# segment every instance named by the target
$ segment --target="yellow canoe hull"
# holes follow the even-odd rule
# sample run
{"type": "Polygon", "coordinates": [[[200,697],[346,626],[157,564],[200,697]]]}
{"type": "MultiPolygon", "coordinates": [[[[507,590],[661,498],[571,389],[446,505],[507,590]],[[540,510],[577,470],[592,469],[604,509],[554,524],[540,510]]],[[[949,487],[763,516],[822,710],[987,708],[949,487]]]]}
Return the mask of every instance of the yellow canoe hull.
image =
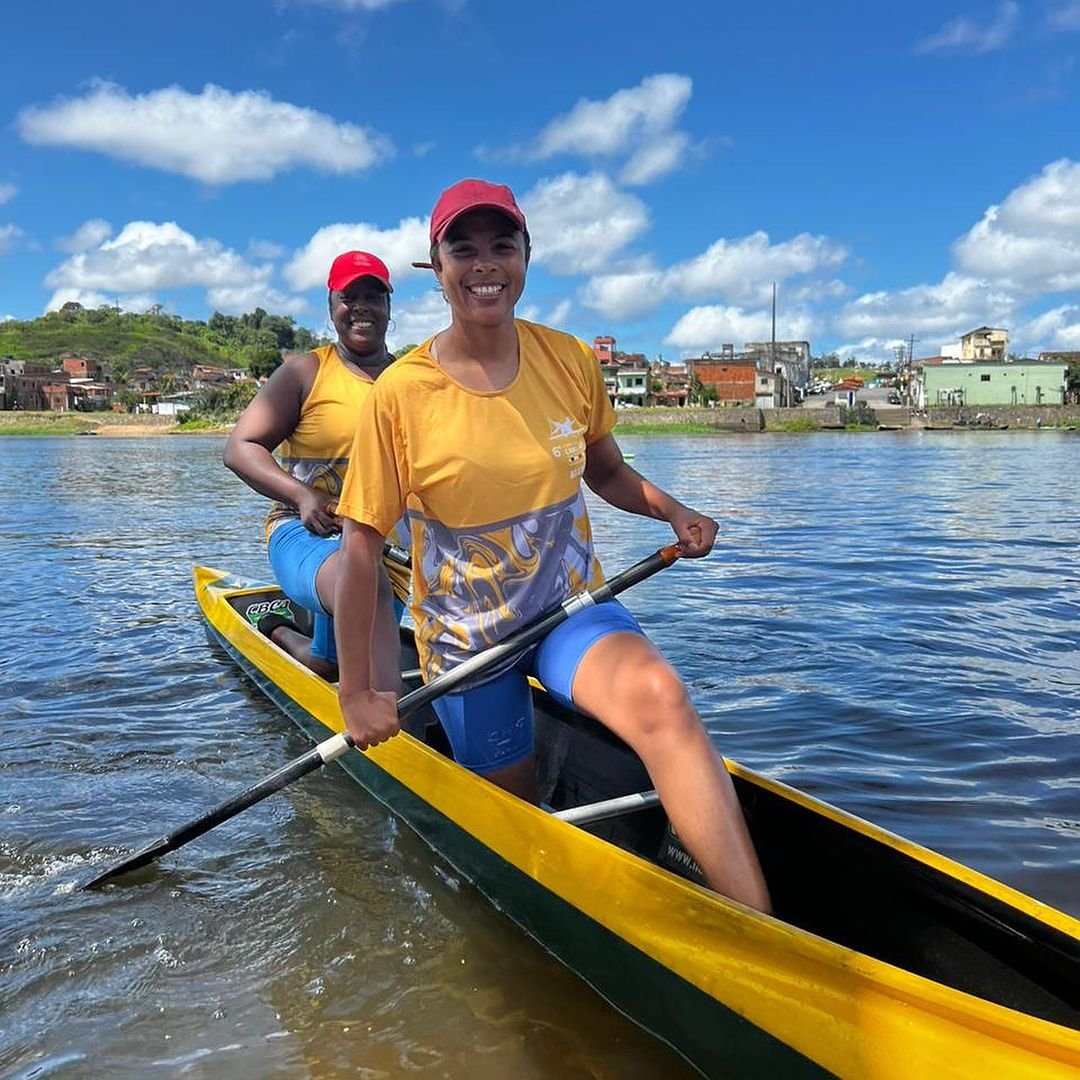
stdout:
{"type": "MultiPolygon", "coordinates": [[[[405,733],[365,753],[351,751],[342,760],[345,767],[533,935],[623,1010],[684,1054],[707,1075],[833,1075],[864,1080],[998,1080],[1045,1080],[1080,1076],[1080,1034],[1074,1024],[1054,1022],[970,994],[727,900],[630,851],[512,796],[471,774],[419,739],[405,733]]],[[[255,632],[244,608],[265,602],[268,586],[238,583],[221,570],[194,568],[195,594],[210,631],[254,680],[316,740],[343,728],[335,690],[255,632]]],[[[927,875],[946,876],[961,891],[1040,929],[1071,962],[1080,954],[1080,922],[976,872],[729,761],[737,786],[765,799],[781,801],[927,875]]]]}

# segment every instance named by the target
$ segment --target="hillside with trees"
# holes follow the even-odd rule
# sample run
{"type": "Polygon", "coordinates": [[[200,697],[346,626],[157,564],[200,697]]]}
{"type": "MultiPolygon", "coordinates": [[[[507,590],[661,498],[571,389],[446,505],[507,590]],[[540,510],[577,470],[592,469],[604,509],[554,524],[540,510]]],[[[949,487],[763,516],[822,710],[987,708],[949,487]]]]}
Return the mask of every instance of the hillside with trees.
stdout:
{"type": "Polygon", "coordinates": [[[253,376],[265,375],[276,366],[282,353],[307,351],[323,341],[289,316],[273,315],[261,308],[237,317],[215,312],[208,321],[186,320],[163,311],[159,306],[141,314],[122,312],[108,306],[91,309],[70,301],[59,310],[29,321],[11,320],[0,323],[0,356],[46,364],[56,364],[68,353],[99,361],[115,382],[122,385],[133,370],[146,367],[164,375],[185,375],[197,364],[247,369],[253,376]]]}

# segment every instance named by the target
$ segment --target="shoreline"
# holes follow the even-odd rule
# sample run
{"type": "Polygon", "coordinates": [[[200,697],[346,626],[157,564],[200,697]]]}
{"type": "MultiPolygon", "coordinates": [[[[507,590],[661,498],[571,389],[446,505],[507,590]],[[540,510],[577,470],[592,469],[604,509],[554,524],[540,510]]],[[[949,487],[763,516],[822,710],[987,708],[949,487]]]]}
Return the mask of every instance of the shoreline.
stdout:
{"type": "MultiPolygon", "coordinates": [[[[616,435],[709,435],[742,433],[797,434],[830,431],[855,433],[892,432],[1080,430],[1080,405],[1028,407],[985,406],[978,410],[942,406],[917,415],[905,406],[869,411],[875,422],[845,425],[840,408],[831,406],[760,409],[750,407],[702,408],[645,407],[617,410],[616,435]]],[[[0,411],[0,436],[52,436],[141,437],[165,435],[227,435],[234,422],[178,424],[176,418],[140,414],[20,412],[0,411]]]]}

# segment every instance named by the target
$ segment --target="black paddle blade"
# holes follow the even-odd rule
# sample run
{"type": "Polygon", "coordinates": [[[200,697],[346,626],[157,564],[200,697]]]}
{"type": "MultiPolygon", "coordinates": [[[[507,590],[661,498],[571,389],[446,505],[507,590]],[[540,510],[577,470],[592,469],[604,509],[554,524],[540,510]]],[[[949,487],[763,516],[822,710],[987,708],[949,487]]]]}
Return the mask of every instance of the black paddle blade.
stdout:
{"type": "Polygon", "coordinates": [[[168,837],[163,837],[123,860],[109,867],[78,885],[79,890],[90,889],[121,875],[134,871],[148,865],[161,855],[172,849],[168,837]]]}
{"type": "Polygon", "coordinates": [[[147,865],[162,855],[185,844],[293,782],[338,757],[354,744],[348,734],[339,734],[331,737],[244,791],[226,800],[204,814],[140,850],[130,857],[90,878],[79,887],[83,889],[94,887],[117,876],[147,865]]]}

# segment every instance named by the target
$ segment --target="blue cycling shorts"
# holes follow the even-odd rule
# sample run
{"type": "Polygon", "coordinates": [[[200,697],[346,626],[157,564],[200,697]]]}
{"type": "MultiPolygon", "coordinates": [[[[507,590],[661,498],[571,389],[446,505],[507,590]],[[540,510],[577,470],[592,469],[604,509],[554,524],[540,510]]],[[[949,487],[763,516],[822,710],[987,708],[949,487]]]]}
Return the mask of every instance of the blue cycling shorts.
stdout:
{"type": "Polygon", "coordinates": [[[291,600],[312,612],[314,616],[313,642],[311,648],[311,655],[332,663],[337,661],[333,621],[321,604],[316,589],[316,575],[325,560],[340,548],[341,536],[321,537],[309,531],[299,519],[287,519],[274,527],[268,540],[268,558],[277,583],[291,600]]]}
{"type": "Polygon", "coordinates": [[[525,759],[533,751],[534,733],[532,703],[528,677],[534,676],[554,699],[572,707],[572,685],[580,662],[592,645],[610,634],[622,632],[644,634],[633,615],[620,602],[612,600],[580,610],[548,634],[540,644],[526,651],[512,668],[493,679],[458,692],[441,695],[432,705],[449,739],[457,762],[481,775],[501,769],[525,759]]]}
{"type": "MultiPolygon", "coordinates": [[[[311,532],[297,519],[287,519],[274,527],[268,542],[268,558],[277,583],[290,599],[313,613],[313,640],[310,652],[312,656],[337,664],[337,658],[333,619],[326,611],[318,597],[316,586],[316,576],[326,558],[340,549],[341,536],[321,537],[311,532]]],[[[393,602],[396,619],[400,622],[406,608],[395,595],[393,602]]]]}

